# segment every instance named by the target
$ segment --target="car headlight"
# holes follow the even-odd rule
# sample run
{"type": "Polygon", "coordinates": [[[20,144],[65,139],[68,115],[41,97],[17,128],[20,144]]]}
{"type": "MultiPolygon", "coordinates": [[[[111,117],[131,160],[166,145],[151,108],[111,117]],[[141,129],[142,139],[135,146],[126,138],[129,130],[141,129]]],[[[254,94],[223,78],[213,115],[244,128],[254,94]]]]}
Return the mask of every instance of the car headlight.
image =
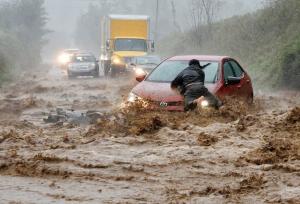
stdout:
{"type": "Polygon", "coordinates": [[[127,101],[131,103],[132,103],[138,100],[139,98],[137,95],[131,92],[128,97],[127,101]]]}
{"type": "Polygon", "coordinates": [[[61,64],[66,64],[70,62],[71,58],[72,57],[68,54],[65,53],[61,54],[58,58],[58,62],[61,64]]]}
{"type": "Polygon", "coordinates": [[[138,77],[139,76],[147,75],[147,71],[146,73],[142,68],[137,68],[135,69],[135,73],[138,77]]]}
{"type": "Polygon", "coordinates": [[[105,61],[108,60],[108,56],[107,55],[103,55],[103,53],[100,57],[100,61],[101,60],[105,61]]]}
{"type": "Polygon", "coordinates": [[[209,102],[207,100],[203,100],[201,103],[201,107],[208,107],[209,106],[209,102]]]}
{"type": "Polygon", "coordinates": [[[120,58],[114,58],[112,62],[114,63],[112,64],[121,64],[122,62],[120,58]]]}

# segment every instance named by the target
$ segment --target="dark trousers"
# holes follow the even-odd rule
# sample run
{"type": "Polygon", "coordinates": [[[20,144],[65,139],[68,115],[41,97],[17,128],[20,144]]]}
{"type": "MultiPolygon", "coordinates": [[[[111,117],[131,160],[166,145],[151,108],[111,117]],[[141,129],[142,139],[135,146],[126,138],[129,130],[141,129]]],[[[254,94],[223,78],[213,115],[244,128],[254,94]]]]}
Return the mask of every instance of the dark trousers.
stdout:
{"type": "Polygon", "coordinates": [[[185,111],[187,111],[194,110],[197,106],[197,104],[192,102],[202,96],[206,98],[205,99],[214,107],[217,108],[219,107],[221,103],[218,98],[208,91],[208,89],[203,85],[199,84],[195,84],[188,87],[184,94],[184,99],[185,111]]]}

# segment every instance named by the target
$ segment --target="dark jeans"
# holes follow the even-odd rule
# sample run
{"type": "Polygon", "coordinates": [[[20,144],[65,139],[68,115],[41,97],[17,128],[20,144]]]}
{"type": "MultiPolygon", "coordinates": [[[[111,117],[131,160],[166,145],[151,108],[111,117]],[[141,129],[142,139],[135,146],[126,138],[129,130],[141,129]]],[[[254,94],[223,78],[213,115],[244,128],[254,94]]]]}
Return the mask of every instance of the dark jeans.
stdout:
{"type": "Polygon", "coordinates": [[[194,101],[195,100],[202,96],[205,97],[205,98],[211,105],[212,106],[218,109],[221,103],[218,98],[208,91],[208,90],[204,85],[198,84],[194,84],[196,85],[190,85],[192,86],[188,87],[184,94],[185,111],[187,111],[194,110],[197,106],[197,104],[193,103],[194,101]]]}

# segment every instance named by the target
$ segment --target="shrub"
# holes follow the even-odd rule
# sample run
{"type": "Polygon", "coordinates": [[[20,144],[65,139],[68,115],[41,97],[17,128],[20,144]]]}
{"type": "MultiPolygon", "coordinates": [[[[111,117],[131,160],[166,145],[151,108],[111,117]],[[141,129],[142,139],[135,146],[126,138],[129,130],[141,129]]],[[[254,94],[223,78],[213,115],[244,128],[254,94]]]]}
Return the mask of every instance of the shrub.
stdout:
{"type": "Polygon", "coordinates": [[[1,2],[0,7],[0,84],[4,77],[20,69],[24,70],[25,68],[30,69],[38,65],[41,60],[40,53],[45,42],[43,37],[48,32],[45,28],[46,20],[46,14],[43,7],[44,1],[42,0],[11,0],[7,1],[1,2]]]}

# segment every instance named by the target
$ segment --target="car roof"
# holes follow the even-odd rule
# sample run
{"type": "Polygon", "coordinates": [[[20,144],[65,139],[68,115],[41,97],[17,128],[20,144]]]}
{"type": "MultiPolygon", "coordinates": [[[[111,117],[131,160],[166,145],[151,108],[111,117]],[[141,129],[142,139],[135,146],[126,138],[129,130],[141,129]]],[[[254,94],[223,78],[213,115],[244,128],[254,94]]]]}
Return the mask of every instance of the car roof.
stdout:
{"type": "Polygon", "coordinates": [[[128,20],[149,20],[150,17],[145,15],[122,15],[112,14],[108,16],[110,17],[109,18],[113,19],[128,20]]]}
{"type": "Polygon", "coordinates": [[[187,60],[196,59],[202,61],[222,61],[224,59],[229,58],[228,56],[224,56],[210,55],[183,55],[179,56],[174,56],[168,59],[167,61],[183,60],[187,60]]]}
{"type": "Polygon", "coordinates": [[[80,53],[76,53],[75,56],[91,56],[95,57],[92,53],[84,52],[78,52],[80,53]]]}

